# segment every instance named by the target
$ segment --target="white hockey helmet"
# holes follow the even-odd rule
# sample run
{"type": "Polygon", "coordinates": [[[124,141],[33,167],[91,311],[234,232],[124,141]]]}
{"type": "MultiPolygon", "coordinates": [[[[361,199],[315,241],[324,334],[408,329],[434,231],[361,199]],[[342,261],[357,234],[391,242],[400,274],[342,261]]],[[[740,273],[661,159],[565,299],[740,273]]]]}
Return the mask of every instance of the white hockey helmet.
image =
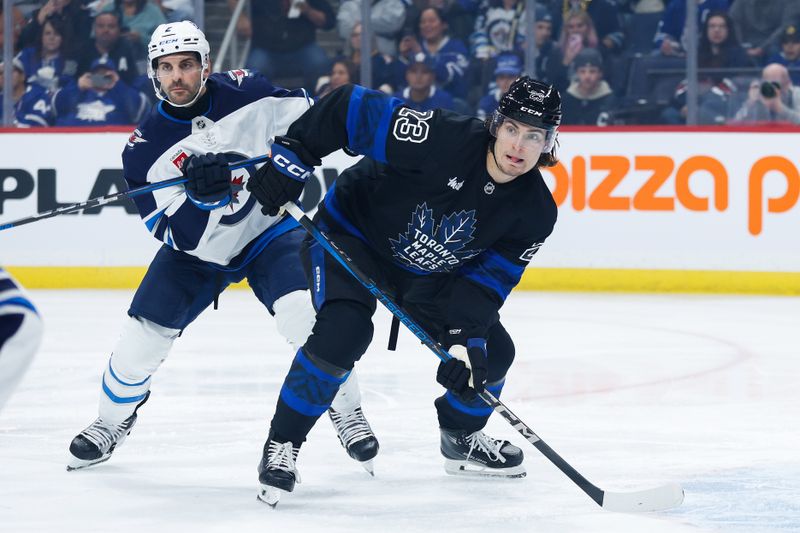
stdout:
{"type": "Polygon", "coordinates": [[[194,98],[186,104],[171,104],[177,107],[189,107],[198,99],[207,80],[204,73],[210,63],[210,46],[204,34],[195,23],[185,20],[178,22],[159,25],[154,31],[148,45],[148,76],[152,82],[156,96],[161,100],[169,101],[168,96],[161,89],[157,77],[157,58],[172,54],[192,52],[198,54],[202,67],[201,86],[194,98]]]}

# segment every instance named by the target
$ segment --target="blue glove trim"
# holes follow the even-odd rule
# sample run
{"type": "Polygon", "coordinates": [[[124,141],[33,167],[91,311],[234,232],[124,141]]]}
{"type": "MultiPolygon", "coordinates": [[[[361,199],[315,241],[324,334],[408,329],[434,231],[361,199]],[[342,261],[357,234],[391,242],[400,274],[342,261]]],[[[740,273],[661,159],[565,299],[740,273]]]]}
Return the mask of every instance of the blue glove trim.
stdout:
{"type": "Polygon", "coordinates": [[[486,346],[487,342],[485,338],[469,338],[466,345],[467,349],[475,347],[479,348],[482,352],[485,358],[487,356],[487,350],[486,346]]]}
{"type": "Polygon", "coordinates": [[[313,172],[313,167],[306,166],[293,151],[277,143],[273,143],[271,156],[272,160],[271,163],[275,169],[284,175],[294,180],[304,183],[313,172]]]}
{"type": "Polygon", "coordinates": [[[190,201],[201,210],[211,211],[228,205],[231,201],[231,195],[229,194],[221,200],[214,202],[204,202],[194,198],[187,190],[186,194],[190,201]]]}

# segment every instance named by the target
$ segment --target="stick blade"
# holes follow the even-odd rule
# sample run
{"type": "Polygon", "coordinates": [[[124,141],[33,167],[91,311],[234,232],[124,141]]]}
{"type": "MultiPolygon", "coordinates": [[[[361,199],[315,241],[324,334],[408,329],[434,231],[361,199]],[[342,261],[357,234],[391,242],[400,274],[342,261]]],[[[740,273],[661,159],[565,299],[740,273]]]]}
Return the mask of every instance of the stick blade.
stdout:
{"type": "Polygon", "coordinates": [[[678,483],[673,483],[647,490],[625,493],[604,491],[602,507],[610,511],[631,513],[661,511],[677,507],[683,502],[684,496],[683,488],[678,483]]]}

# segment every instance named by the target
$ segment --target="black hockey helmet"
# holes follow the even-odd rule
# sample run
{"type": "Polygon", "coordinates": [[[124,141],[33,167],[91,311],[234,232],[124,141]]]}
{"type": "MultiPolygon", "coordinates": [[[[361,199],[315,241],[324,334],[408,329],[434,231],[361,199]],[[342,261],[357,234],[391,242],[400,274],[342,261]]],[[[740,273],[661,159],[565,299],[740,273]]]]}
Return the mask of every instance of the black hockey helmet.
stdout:
{"type": "Polygon", "coordinates": [[[506,117],[531,126],[547,130],[547,142],[543,152],[550,152],[554,145],[558,127],[561,121],[561,99],[558,90],[552,86],[526,76],[522,76],[513,82],[508,92],[502,97],[489,125],[490,132],[495,136],[498,128],[506,117]]]}

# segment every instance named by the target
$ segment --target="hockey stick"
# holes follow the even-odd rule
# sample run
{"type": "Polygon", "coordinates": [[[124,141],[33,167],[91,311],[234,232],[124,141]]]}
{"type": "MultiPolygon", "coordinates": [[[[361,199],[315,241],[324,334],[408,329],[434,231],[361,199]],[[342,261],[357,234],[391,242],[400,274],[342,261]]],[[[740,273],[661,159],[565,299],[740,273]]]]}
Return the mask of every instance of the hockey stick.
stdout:
{"type": "MultiPolygon", "coordinates": [[[[501,402],[486,390],[479,395],[492,409],[498,413],[594,501],[604,509],[619,512],[638,512],[666,510],[680,505],[684,497],[683,488],[678,484],[668,484],[647,490],[631,492],[616,492],[604,491],[590,482],[568,463],[501,402]]],[[[377,286],[375,282],[355,265],[351,258],[322,232],[295,203],[289,202],[282,207],[302,225],[304,229],[370,292],[379,301],[393,313],[414,335],[444,362],[452,357],[439,343],[431,338],[411,317],[377,286]]]]}
{"type": "MultiPolygon", "coordinates": [[[[9,229],[60,215],[72,213],[95,207],[104,205],[117,200],[131,198],[147,193],[174,185],[183,183],[187,181],[185,177],[179,176],[174,178],[146,185],[133,189],[103,196],[67,206],[62,207],[10,222],[0,224],[0,231],[9,229]]],[[[246,166],[263,162],[269,159],[268,154],[228,164],[230,170],[235,170],[246,166]]]]}

